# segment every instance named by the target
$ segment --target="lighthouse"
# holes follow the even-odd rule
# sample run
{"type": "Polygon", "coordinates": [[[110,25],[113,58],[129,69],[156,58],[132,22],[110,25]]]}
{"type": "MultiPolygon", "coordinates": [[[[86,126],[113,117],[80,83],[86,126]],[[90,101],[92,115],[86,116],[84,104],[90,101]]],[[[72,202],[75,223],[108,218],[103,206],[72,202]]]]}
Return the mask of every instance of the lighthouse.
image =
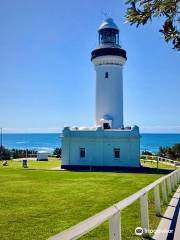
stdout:
{"type": "Polygon", "coordinates": [[[124,127],[123,114],[123,67],[127,59],[126,52],[119,44],[119,29],[112,18],[105,19],[98,29],[98,45],[91,53],[91,60],[94,65],[96,74],[95,84],[96,86],[95,123],[93,127],[65,126],[62,132],[62,168],[72,170],[117,170],[140,167],[140,135],[138,125],[124,127]]]}
{"type": "Polygon", "coordinates": [[[113,128],[115,129],[123,127],[123,77],[122,73],[123,69],[123,66],[127,59],[125,50],[120,47],[119,42],[119,28],[114,22],[112,18],[107,18],[100,26],[98,30],[98,41],[99,39],[98,47],[92,51],[91,55],[91,59],[95,67],[96,75],[96,115],[95,117],[96,121],[96,125],[101,125],[105,128],[113,128]]]}

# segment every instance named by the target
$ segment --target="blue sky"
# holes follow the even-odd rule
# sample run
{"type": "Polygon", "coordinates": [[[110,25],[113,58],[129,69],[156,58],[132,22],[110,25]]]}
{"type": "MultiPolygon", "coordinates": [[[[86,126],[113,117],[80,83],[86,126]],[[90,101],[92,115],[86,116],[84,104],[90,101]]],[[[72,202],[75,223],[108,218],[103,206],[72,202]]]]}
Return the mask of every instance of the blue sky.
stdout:
{"type": "Polygon", "coordinates": [[[94,125],[95,99],[95,72],[90,59],[90,54],[97,44],[97,29],[103,19],[102,11],[107,12],[120,27],[120,41],[127,54],[128,59],[124,69],[124,119],[125,125],[139,125],[141,132],[180,132],[180,61],[179,52],[172,50],[171,45],[166,44],[158,32],[161,22],[160,20],[139,28],[124,24],[126,7],[124,1],[116,0],[109,1],[105,0],[74,0],[33,0],[29,1],[19,0],[0,0],[0,6],[0,124],[6,132],[60,132],[64,125],[89,126],[94,125]]]}

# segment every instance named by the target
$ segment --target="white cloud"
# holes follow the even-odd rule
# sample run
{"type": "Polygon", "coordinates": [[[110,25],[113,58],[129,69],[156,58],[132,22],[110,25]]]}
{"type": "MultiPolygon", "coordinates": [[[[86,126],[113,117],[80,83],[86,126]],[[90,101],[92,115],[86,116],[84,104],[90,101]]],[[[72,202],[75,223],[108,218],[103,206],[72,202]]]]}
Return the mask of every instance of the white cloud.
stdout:
{"type": "Polygon", "coordinates": [[[50,127],[48,128],[3,128],[3,132],[6,133],[59,133],[61,132],[61,128],[50,127]]]}

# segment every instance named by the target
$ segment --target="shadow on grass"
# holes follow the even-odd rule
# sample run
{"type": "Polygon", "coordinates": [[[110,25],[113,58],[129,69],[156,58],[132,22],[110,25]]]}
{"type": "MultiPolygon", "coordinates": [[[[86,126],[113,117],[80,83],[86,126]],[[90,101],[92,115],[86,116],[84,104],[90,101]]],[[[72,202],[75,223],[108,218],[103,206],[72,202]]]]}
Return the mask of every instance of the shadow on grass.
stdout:
{"type": "Polygon", "coordinates": [[[23,168],[21,169],[35,171],[33,170],[39,171],[41,171],[54,172],[52,171],[59,172],[69,171],[74,172],[104,172],[127,173],[137,173],[156,174],[168,174],[175,170],[165,169],[160,169],[147,167],[143,166],[137,167],[128,167],[110,166],[91,166],[73,165],[65,165],[67,166],[62,166],[62,168],[56,169],[38,168],[23,168]]]}
{"type": "Polygon", "coordinates": [[[159,169],[147,167],[142,166],[138,167],[128,167],[110,166],[89,166],[73,165],[69,165],[63,166],[62,164],[62,168],[63,168],[70,171],[88,172],[108,172],[125,173],[139,173],[156,174],[168,174],[172,172],[174,170],[164,169],[159,169]]]}

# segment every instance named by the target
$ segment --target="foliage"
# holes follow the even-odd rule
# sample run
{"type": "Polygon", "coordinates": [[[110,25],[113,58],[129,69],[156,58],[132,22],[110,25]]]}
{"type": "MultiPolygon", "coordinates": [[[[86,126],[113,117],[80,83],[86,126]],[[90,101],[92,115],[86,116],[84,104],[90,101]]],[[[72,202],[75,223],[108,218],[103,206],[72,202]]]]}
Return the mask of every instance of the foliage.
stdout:
{"type": "Polygon", "coordinates": [[[37,155],[37,151],[33,150],[23,149],[14,149],[10,150],[6,148],[3,146],[1,147],[0,148],[0,159],[5,160],[10,160],[12,157],[12,159],[23,158],[27,156],[28,157],[33,157],[37,155]]]}
{"type": "Polygon", "coordinates": [[[166,157],[172,159],[180,159],[180,143],[175,144],[174,146],[170,147],[162,147],[162,145],[159,149],[159,156],[164,157],[166,157]]]}
{"type": "Polygon", "coordinates": [[[174,49],[179,50],[180,50],[180,30],[179,26],[180,22],[180,0],[129,0],[125,3],[129,5],[126,15],[127,20],[131,25],[136,24],[137,28],[139,25],[143,25],[152,20],[152,18],[159,17],[163,17],[164,21],[164,23],[162,27],[163,28],[158,31],[162,33],[162,34],[166,42],[172,42],[173,46],[174,49]]]}
{"type": "Polygon", "coordinates": [[[62,150],[61,148],[55,148],[54,152],[52,153],[55,155],[57,156],[55,157],[61,158],[62,150]]]}
{"type": "Polygon", "coordinates": [[[146,150],[144,150],[143,152],[142,150],[142,155],[152,155],[152,153],[146,150]]]}
{"type": "Polygon", "coordinates": [[[12,149],[11,152],[12,158],[15,159],[19,158],[32,157],[36,156],[37,152],[38,151],[33,150],[23,149],[24,150],[20,149],[12,149]]]}
{"type": "Polygon", "coordinates": [[[180,143],[175,144],[172,148],[172,151],[174,155],[176,158],[180,158],[180,143]]]}
{"type": "Polygon", "coordinates": [[[2,146],[0,146],[0,160],[10,160],[11,158],[11,154],[10,150],[9,150],[2,146]]]}

